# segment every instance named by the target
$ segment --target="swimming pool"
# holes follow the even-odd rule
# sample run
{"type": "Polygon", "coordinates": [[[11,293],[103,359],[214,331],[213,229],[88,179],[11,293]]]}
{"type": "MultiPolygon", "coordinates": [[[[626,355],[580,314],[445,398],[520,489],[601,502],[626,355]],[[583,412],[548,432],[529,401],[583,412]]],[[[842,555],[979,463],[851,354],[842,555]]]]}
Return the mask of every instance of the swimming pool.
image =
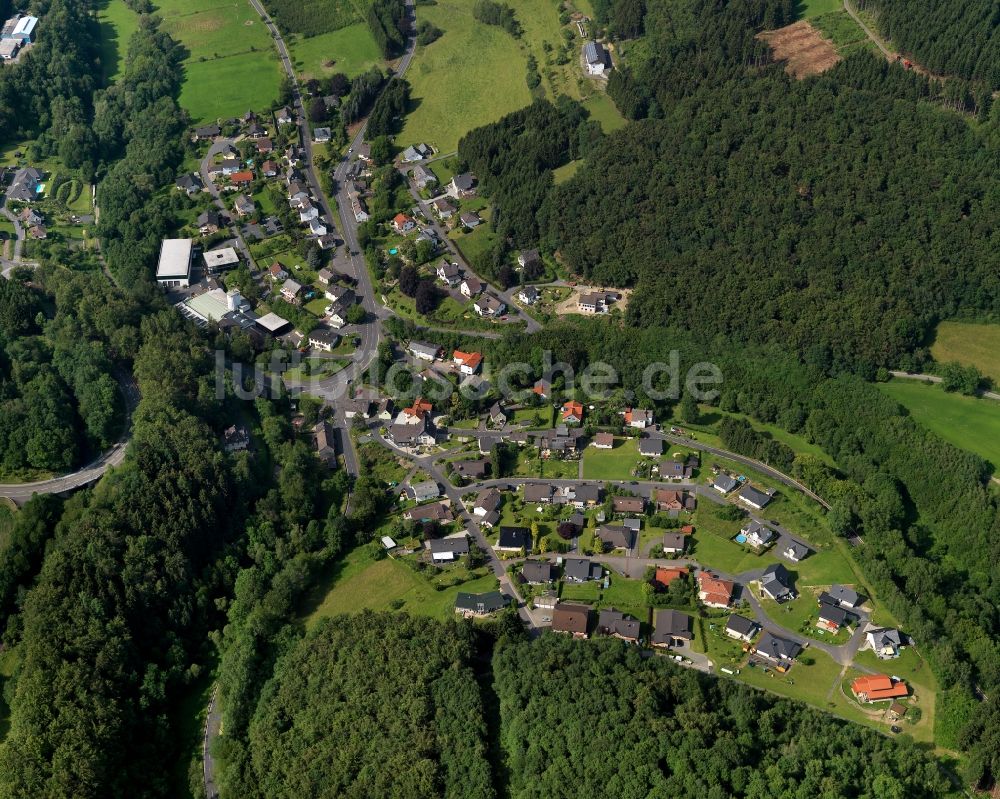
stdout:
{"type": "Polygon", "coordinates": [[[390,250],[388,251],[390,255],[397,255],[398,253],[398,248],[393,247],[395,248],[388,249],[390,250]]]}
{"type": "Polygon", "coordinates": [[[739,543],[744,544],[742,543],[746,543],[747,539],[746,535],[742,533],[741,533],[736,536],[734,540],[739,543]]]}

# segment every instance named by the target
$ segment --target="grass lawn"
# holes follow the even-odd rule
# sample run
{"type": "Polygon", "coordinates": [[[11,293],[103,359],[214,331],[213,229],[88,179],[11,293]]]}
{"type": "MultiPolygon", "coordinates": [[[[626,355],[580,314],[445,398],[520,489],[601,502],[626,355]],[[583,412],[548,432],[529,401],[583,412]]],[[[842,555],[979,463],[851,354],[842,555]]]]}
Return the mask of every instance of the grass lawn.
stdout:
{"type": "Polygon", "coordinates": [[[330,304],[326,297],[321,295],[305,304],[304,308],[317,317],[322,317],[326,307],[330,304]]]}
{"type": "Polygon", "coordinates": [[[138,28],[139,16],[127,6],[123,0],[103,0],[98,9],[97,19],[101,35],[100,57],[103,79],[108,83],[121,75],[124,69],[124,61],[128,48],[129,39],[138,28]]]}
{"type": "Polygon", "coordinates": [[[879,385],[880,389],[907,409],[918,422],[950,443],[979,455],[991,463],[995,470],[1000,464],[1000,402],[946,392],[938,385],[929,385],[917,380],[895,379],[879,385]]]}
{"type": "Polygon", "coordinates": [[[631,472],[639,458],[637,438],[616,438],[612,449],[599,449],[591,445],[587,446],[583,453],[584,479],[617,480],[627,480],[632,478],[631,472]]]}
{"type": "MultiPolygon", "coordinates": [[[[473,265],[481,260],[494,246],[498,238],[491,228],[489,223],[485,221],[469,232],[463,232],[460,226],[449,232],[448,237],[453,241],[467,261],[473,265]]],[[[481,213],[484,218],[488,216],[481,213]]]]}
{"type": "Polygon", "coordinates": [[[562,460],[557,458],[543,459],[539,457],[535,448],[520,448],[518,455],[518,459],[515,471],[516,476],[540,478],[566,478],[570,479],[577,478],[579,474],[579,462],[575,460],[562,460]]]}
{"type": "MultiPolygon", "coordinates": [[[[703,566],[734,575],[751,569],[762,568],[777,560],[770,551],[759,555],[733,541],[731,536],[726,536],[713,531],[714,524],[706,524],[710,518],[705,514],[699,513],[695,520],[696,531],[693,536],[693,542],[688,555],[703,566]]],[[[739,523],[730,523],[714,520],[718,522],[720,531],[734,525],[738,533],[739,523]]]]}
{"type": "Polygon", "coordinates": [[[963,364],[976,366],[982,374],[1000,383],[1000,325],[966,323],[949,321],[938,324],[931,349],[931,353],[936,360],[942,363],[956,361],[963,364]]]}
{"type": "MultiPolygon", "coordinates": [[[[527,62],[516,41],[502,29],[477,22],[472,16],[472,4],[463,0],[441,0],[436,5],[418,7],[417,20],[428,20],[444,31],[440,39],[426,46],[418,47],[406,76],[412,87],[412,109],[397,140],[401,144],[426,141],[444,153],[456,150],[459,137],[473,128],[495,121],[504,115],[529,104],[531,99],[525,80],[527,62]]],[[[517,15],[523,26],[528,22],[517,15]]]]}
{"type": "Polygon", "coordinates": [[[512,424],[526,424],[533,429],[546,429],[552,427],[554,412],[553,406],[543,405],[538,407],[528,407],[519,409],[514,412],[512,417],[508,422],[512,424]]]}
{"type": "Polygon", "coordinates": [[[841,0],[799,0],[795,9],[796,14],[799,19],[807,19],[842,10],[843,6],[841,0]]]}
{"type": "Polygon", "coordinates": [[[591,581],[584,583],[563,583],[560,595],[561,601],[578,601],[590,603],[596,608],[613,607],[624,612],[631,614],[645,624],[649,621],[649,608],[642,593],[642,580],[632,580],[611,572],[608,589],[604,589],[602,583],[591,581]]]}
{"type": "Polygon", "coordinates": [[[207,6],[197,0],[160,0],[157,11],[164,19],[164,28],[188,50],[188,57],[183,61],[184,79],[180,99],[181,104],[190,114],[196,124],[224,117],[238,116],[250,108],[261,110],[270,107],[275,102],[281,75],[280,67],[272,41],[259,17],[249,4],[212,2],[207,6]]]}
{"type": "Polygon", "coordinates": [[[554,183],[558,185],[567,181],[575,175],[578,170],[584,165],[584,159],[577,159],[557,168],[553,172],[554,183]]]}
{"type": "MultiPolygon", "coordinates": [[[[480,593],[497,589],[496,577],[482,568],[483,575],[457,586],[436,590],[432,569],[428,569],[425,574],[419,573],[398,559],[386,558],[377,561],[373,560],[367,548],[363,546],[355,549],[333,567],[306,605],[312,605],[306,618],[306,628],[311,628],[319,619],[341,613],[352,613],[363,609],[384,610],[393,609],[395,600],[403,602],[397,609],[414,614],[446,619],[454,617],[454,598],[460,592],[480,593]]],[[[443,569],[441,575],[448,579],[451,570],[465,570],[461,564],[443,569]]]]}
{"type": "Polygon", "coordinates": [[[584,107],[590,112],[590,117],[599,122],[604,133],[611,133],[625,126],[628,122],[621,114],[611,98],[605,92],[597,92],[583,103],[584,107]]]}
{"type": "Polygon", "coordinates": [[[307,38],[297,35],[285,37],[296,71],[301,79],[319,78],[337,72],[342,72],[353,78],[381,62],[380,53],[367,24],[357,23],[334,31],[307,38]]]}

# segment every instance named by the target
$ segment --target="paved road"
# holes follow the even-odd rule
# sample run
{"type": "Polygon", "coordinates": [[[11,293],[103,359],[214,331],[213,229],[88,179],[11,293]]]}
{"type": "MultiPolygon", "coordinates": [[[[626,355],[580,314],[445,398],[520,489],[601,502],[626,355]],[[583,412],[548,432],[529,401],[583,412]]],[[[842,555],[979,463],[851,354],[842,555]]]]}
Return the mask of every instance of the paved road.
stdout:
{"type": "Polygon", "coordinates": [[[6,201],[5,201],[0,212],[5,217],[12,222],[15,232],[15,237],[14,248],[11,261],[20,261],[22,257],[23,246],[25,237],[24,230],[18,218],[10,209],[6,201]]]}
{"type": "MultiPolygon", "coordinates": [[[[894,378],[918,380],[928,382],[939,384],[943,382],[943,378],[941,376],[919,373],[915,373],[895,370],[889,372],[894,378]]],[[[989,391],[981,391],[976,395],[985,398],[1000,401],[1000,393],[989,391]]]]}
{"type": "MultiPolygon", "coordinates": [[[[217,138],[213,142],[200,164],[200,176],[205,187],[212,196],[218,209],[228,217],[229,211],[222,199],[218,187],[214,184],[210,172],[210,166],[215,155],[226,151],[235,144],[233,139],[217,138]]],[[[257,272],[257,267],[236,219],[232,219],[230,228],[239,249],[243,257],[249,265],[252,272],[257,272]]]]}
{"type": "Polygon", "coordinates": [[[131,436],[131,416],[138,403],[139,397],[138,388],[129,375],[117,374],[120,390],[125,400],[127,414],[124,437],[100,457],[75,472],[47,480],[15,484],[0,484],[0,496],[6,497],[23,506],[35,494],[65,493],[96,482],[108,469],[121,463],[124,459],[128,442],[131,436]]]}

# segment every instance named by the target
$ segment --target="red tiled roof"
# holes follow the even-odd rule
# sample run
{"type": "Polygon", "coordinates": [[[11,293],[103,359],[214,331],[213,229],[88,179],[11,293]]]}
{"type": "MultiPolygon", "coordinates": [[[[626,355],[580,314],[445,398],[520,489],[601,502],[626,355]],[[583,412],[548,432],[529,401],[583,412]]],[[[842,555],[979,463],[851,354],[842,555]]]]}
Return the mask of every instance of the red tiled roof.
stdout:
{"type": "Polygon", "coordinates": [[[466,352],[455,350],[452,359],[470,368],[474,369],[478,368],[483,356],[477,352],[466,352]]]}
{"type": "Polygon", "coordinates": [[[230,181],[234,183],[243,182],[251,182],[254,176],[252,171],[248,170],[232,173],[230,176],[230,181]]]}
{"type": "Polygon", "coordinates": [[[905,697],[909,692],[906,683],[902,681],[895,682],[887,675],[860,676],[851,685],[852,691],[857,695],[865,695],[868,701],[905,697]]]}
{"type": "Polygon", "coordinates": [[[657,567],[654,577],[654,580],[664,586],[669,586],[671,582],[681,576],[688,574],[688,569],[683,567],[679,568],[675,568],[657,567]]]}

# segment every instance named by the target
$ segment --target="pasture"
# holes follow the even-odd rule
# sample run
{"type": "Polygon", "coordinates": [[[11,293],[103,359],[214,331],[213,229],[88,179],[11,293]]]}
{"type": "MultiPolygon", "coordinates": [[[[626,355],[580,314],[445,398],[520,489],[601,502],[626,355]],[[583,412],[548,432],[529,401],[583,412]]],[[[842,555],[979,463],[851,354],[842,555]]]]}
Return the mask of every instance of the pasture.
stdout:
{"type": "Polygon", "coordinates": [[[981,324],[948,321],[938,324],[931,348],[931,353],[937,362],[944,363],[955,361],[965,365],[975,366],[982,374],[1000,384],[1000,325],[981,324]]]}
{"type": "Polygon", "coordinates": [[[104,0],[98,8],[97,19],[101,35],[100,57],[103,81],[113,81],[122,74],[129,41],[131,37],[138,28],[139,16],[124,4],[124,0],[104,0]]]}
{"type": "Polygon", "coordinates": [[[1000,403],[992,400],[970,397],[947,392],[938,385],[928,385],[919,380],[895,379],[887,383],[879,384],[880,389],[908,410],[916,421],[954,445],[979,455],[988,461],[996,469],[1000,464],[1000,403]]]}
{"type": "Polygon", "coordinates": [[[261,109],[270,107],[276,100],[281,74],[276,52],[267,30],[249,3],[236,0],[225,2],[214,1],[207,5],[194,0],[161,0],[157,11],[164,19],[164,29],[185,47],[187,55],[183,63],[184,75],[180,103],[190,114],[195,124],[243,114],[250,108],[261,109]]]}
{"type": "Polygon", "coordinates": [[[338,30],[306,38],[295,34],[285,37],[297,73],[301,79],[321,78],[336,72],[342,72],[352,78],[381,63],[380,53],[367,25],[363,23],[356,23],[338,30]]]}

